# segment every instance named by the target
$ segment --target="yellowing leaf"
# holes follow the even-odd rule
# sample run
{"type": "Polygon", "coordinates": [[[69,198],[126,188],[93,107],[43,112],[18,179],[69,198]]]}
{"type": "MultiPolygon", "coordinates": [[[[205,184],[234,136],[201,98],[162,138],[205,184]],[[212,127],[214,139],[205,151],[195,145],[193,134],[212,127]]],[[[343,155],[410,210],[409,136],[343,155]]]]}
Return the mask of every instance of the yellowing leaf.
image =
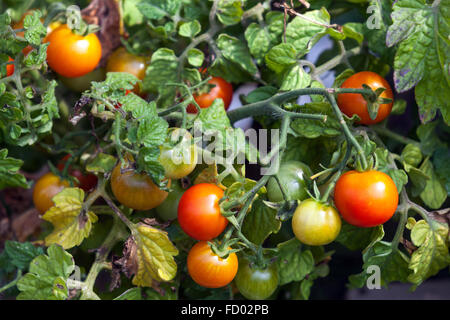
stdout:
{"type": "Polygon", "coordinates": [[[82,212],[82,206],[84,198],[84,190],[77,188],[66,188],[53,198],[55,205],[51,208],[43,215],[43,219],[52,223],[54,227],[54,231],[45,238],[45,245],[48,246],[55,243],[60,245],[65,249],[69,249],[82,243],[83,240],[89,236],[93,223],[97,222],[98,218],[92,211],[86,213],[82,212]]]}
{"type": "Polygon", "coordinates": [[[173,257],[174,256],[178,255],[178,250],[172,243],[165,232],[147,225],[141,224],[137,226],[137,228],[133,235],[137,245],[137,271],[133,279],[132,284],[139,286],[152,286],[153,280],[160,281],[170,281],[175,277],[177,270],[177,265],[173,257]]]}
{"type": "Polygon", "coordinates": [[[412,255],[410,260],[409,267],[413,272],[408,278],[408,280],[416,285],[418,285],[426,279],[438,273],[442,269],[446,267],[450,264],[450,256],[446,240],[448,236],[449,230],[447,225],[431,220],[432,226],[428,225],[426,221],[420,219],[414,226],[411,231],[411,237],[413,244],[419,247],[412,255]]]}

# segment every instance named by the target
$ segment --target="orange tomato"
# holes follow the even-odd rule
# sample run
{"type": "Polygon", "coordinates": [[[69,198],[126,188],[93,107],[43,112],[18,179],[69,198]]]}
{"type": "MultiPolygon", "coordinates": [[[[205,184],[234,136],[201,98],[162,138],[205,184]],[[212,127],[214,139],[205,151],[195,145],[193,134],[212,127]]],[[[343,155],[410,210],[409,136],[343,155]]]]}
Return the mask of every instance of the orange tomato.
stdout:
{"type": "Polygon", "coordinates": [[[222,287],[230,283],[234,278],[238,270],[238,260],[237,256],[234,252],[228,255],[228,257],[224,259],[215,254],[209,245],[206,241],[201,241],[194,245],[188,253],[187,264],[188,271],[193,280],[200,285],[207,288],[217,288],[222,287]]]}
{"type": "MultiPolygon", "coordinates": [[[[7,74],[8,77],[12,75],[13,74],[15,69],[14,64],[9,64],[6,66],[7,74]]],[[[8,62],[13,62],[14,60],[10,57],[9,56],[8,62]]]]}
{"type": "Polygon", "coordinates": [[[79,77],[88,73],[96,68],[101,58],[102,51],[101,44],[97,36],[92,33],[86,36],[81,36],[74,33],[71,30],[68,26],[64,24],[55,29],[45,40],[50,43],[47,49],[47,60],[50,67],[57,73],[65,77],[79,77]]]}
{"type": "Polygon", "coordinates": [[[43,214],[48,210],[54,205],[52,198],[64,189],[64,188],[69,186],[69,182],[65,180],[62,181],[60,178],[51,172],[49,172],[41,177],[36,183],[34,187],[33,194],[33,202],[37,210],[42,214],[43,214]]]}
{"type": "MultiPolygon", "coordinates": [[[[341,111],[350,117],[354,114],[358,115],[361,119],[359,123],[368,125],[377,123],[383,120],[391,113],[393,102],[380,105],[377,116],[374,120],[371,119],[367,108],[367,103],[361,94],[345,93],[338,95],[338,100],[337,98],[338,105],[341,111]]],[[[348,78],[341,86],[341,88],[351,88],[360,89],[364,83],[369,86],[372,90],[375,90],[382,87],[386,89],[381,95],[381,97],[386,98],[393,99],[393,92],[388,82],[382,77],[376,73],[367,71],[363,71],[355,74],[348,78]]]]}
{"type": "MultiPolygon", "coordinates": [[[[120,203],[130,208],[137,210],[150,210],[160,205],[168,197],[168,192],[162,190],[157,187],[146,173],[138,173],[133,170],[129,170],[127,169],[122,172],[120,162],[113,170],[111,177],[111,187],[114,195],[120,203]]],[[[170,179],[169,181],[169,187],[170,185],[170,179]]]]}
{"type": "MultiPolygon", "coordinates": [[[[106,68],[106,72],[126,72],[131,74],[137,77],[138,79],[143,80],[145,76],[145,72],[148,65],[148,60],[146,57],[140,56],[135,55],[128,52],[124,47],[120,47],[120,48],[116,50],[109,56],[106,68]]],[[[140,88],[138,83],[133,90],[136,94],[140,94],[140,88]]]]}
{"type": "MultiPolygon", "coordinates": [[[[199,95],[194,94],[194,99],[201,108],[209,108],[215,99],[222,99],[224,104],[225,110],[227,110],[232,101],[233,93],[233,89],[232,85],[223,79],[219,77],[214,77],[207,83],[215,85],[209,92],[203,93],[199,95]]],[[[196,113],[197,111],[194,105],[190,104],[187,108],[188,113],[196,113]]]]}

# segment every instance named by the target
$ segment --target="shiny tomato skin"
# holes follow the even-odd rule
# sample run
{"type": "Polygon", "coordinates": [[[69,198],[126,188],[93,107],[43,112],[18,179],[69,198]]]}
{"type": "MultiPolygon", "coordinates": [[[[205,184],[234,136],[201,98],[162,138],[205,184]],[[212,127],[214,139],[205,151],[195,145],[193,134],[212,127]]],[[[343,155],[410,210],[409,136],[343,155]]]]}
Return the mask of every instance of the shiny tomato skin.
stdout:
{"type": "MultiPolygon", "coordinates": [[[[138,56],[128,52],[125,47],[120,47],[113,52],[109,57],[107,62],[106,71],[109,72],[126,72],[132,74],[142,81],[145,77],[145,72],[147,68],[148,64],[148,59],[142,56],[138,56]]],[[[133,91],[137,94],[140,94],[141,89],[137,83],[133,91]]]]}
{"type": "Polygon", "coordinates": [[[239,268],[234,281],[240,293],[246,298],[252,300],[264,300],[271,296],[275,291],[278,286],[279,280],[278,271],[275,262],[264,268],[260,268],[253,266],[249,260],[244,258],[239,258],[239,268]]]}
{"type": "Polygon", "coordinates": [[[38,179],[34,187],[33,194],[33,202],[37,210],[42,214],[43,214],[54,205],[52,198],[64,189],[64,188],[69,186],[69,181],[63,181],[57,176],[51,172],[49,172],[38,179]]]}
{"type": "Polygon", "coordinates": [[[398,205],[398,192],[395,184],[391,178],[386,174],[382,172],[374,170],[359,172],[354,170],[343,174],[338,180],[335,187],[334,196],[334,200],[336,207],[344,220],[350,224],[360,227],[373,227],[384,223],[390,219],[394,214],[398,205]]]}
{"type": "Polygon", "coordinates": [[[46,42],[50,43],[47,49],[47,61],[51,69],[60,75],[70,78],[82,76],[94,70],[97,66],[101,58],[102,52],[101,44],[97,36],[92,33],[86,36],[81,36],[72,32],[68,26],[64,24],[52,31],[46,38],[46,42]]]}
{"type": "Polygon", "coordinates": [[[205,183],[201,183],[193,186],[186,190],[180,200],[178,208],[178,220],[180,225],[184,232],[194,239],[207,241],[212,239],[221,234],[229,222],[225,217],[221,215],[219,204],[219,200],[224,196],[224,191],[214,184],[205,183]]]}
{"type": "MultiPolygon", "coordinates": [[[[210,107],[214,100],[219,98],[223,100],[225,110],[227,110],[231,103],[233,95],[233,88],[231,84],[226,81],[222,78],[218,77],[212,77],[212,79],[207,83],[216,85],[208,92],[200,94],[201,95],[194,94],[194,99],[201,108],[206,108],[210,107]]],[[[196,113],[197,111],[194,105],[190,104],[187,108],[188,113],[196,113]]]]}
{"type": "Polygon", "coordinates": [[[172,179],[180,179],[190,174],[196,168],[198,154],[196,146],[193,142],[192,136],[187,130],[179,128],[174,128],[169,131],[169,141],[176,142],[181,138],[181,141],[173,147],[166,146],[164,145],[160,147],[160,155],[158,159],[164,168],[165,170],[165,176],[172,179]]]}
{"type": "MultiPolygon", "coordinates": [[[[311,182],[309,177],[313,174],[309,166],[299,161],[287,161],[281,165],[277,174],[278,178],[283,186],[288,200],[305,200],[308,196],[308,184],[311,182]]],[[[275,177],[271,177],[267,184],[268,197],[271,202],[279,202],[284,200],[282,192],[275,177]]]]}
{"type": "Polygon", "coordinates": [[[392,99],[392,103],[381,104],[378,111],[377,117],[373,120],[370,117],[367,108],[367,103],[362,95],[350,93],[339,94],[337,99],[338,105],[342,112],[350,117],[354,114],[357,114],[361,119],[358,123],[369,125],[380,122],[386,118],[391,112],[393,104],[393,92],[388,82],[382,77],[376,73],[368,71],[364,71],[355,74],[348,78],[341,86],[341,88],[352,88],[359,89],[364,84],[368,85],[372,90],[382,87],[387,88],[381,95],[380,97],[392,99]]]}
{"type": "MultiPolygon", "coordinates": [[[[11,76],[14,72],[15,69],[14,64],[9,64],[6,66],[7,76],[7,77],[11,76]]],[[[14,60],[10,57],[8,57],[8,62],[14,62],[14,60]]]]}
{"type": "Polygon", "coordinates": [[[301,202],[296,209],[292,218],[292,229],[297,239],[302,243],[313,246],[325,245],[334,241],[339,234],[341,227],[341,220],[337,211],[333,207],[321,203],[314,199],[310,198],[301,202]]]}
{"type": "MultiPolygon", "coordinates": [[[[114,195],[120,203],[130,208],[137,210],[150,210],[160,205],[168,196],[168,192],[162,190],[158,188],[147,174],[143,173],[138,173],[130,168],[124,168],[122,173],[120,162],[112,171],[111,180],[111,187],[114,195]]],[[[170,179],[168,185],[170,187],[170,179]]]]}
{"type": "Polygon", "coordinates": [[[195,282],[201,286],[208,288],[218,288],[228,285],[234,278],[238,270],[238,260],[237,256],[234,252],[230,254],[224,260],[214,253],[206,241],[202,241],[195,244],[189,251],[187,259],[187,266],[189,274],[195,282]]]}

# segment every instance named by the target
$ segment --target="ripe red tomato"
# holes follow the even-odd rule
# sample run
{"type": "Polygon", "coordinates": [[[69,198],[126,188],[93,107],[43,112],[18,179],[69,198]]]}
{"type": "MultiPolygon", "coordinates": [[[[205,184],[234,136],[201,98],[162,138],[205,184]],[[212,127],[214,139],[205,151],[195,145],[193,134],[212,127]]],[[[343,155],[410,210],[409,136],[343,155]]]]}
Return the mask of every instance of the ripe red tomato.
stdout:
{"type": "MultiPolygon", "coordinates": [[[[376,119],[372,120],[369,115],[367,108],[367,103],[361,94],[345,93],[343,94],[339,94],[337,99],[338,105],[341,111],[350,117],[354,114],[358,115],[361,119],[359,123],[368,125],[377,123],[383,120],[391,113],[393,102],[386,104],[380,104],[376,119]]],[[[364,84],[368,85],[372,90],[383,87],[387,89],[381,94],[381,97],[386,98],[393,99],[393,92],[388,82],[382,77],[374,72],[364,71],[355,74],[348,78],[341,86],[341,88],[352,88],[359,89],[364,84]]]]}
{"type": "MultiPolygon", "coordinates": [[[[6,66],[7,76],[7,77],[11,76],[14,72],[15,68],[13,64],[9,64],[6,66]]],[[[10,57],[9,56],[8,62],[13,62],[14,60],[10,57]]]]}
{"type": "Polygon", "coordinates": [[[45,41],[50,43],[47,49],[47,60],[49,65],[56,73],[69,78],[82,76],[94,70],[97,66],[101,58],[102,52],[101,44],[97,36],[92,33],[86,36],[81,36],[74,33],[71,30],[65,23],[54,30],[46,37],[45,41]]]}
{"type": "MultiPolygon", "coordinates": [[[[131,74],[137,77],[138,79],[143,80],[145,76],[145,72],[147,68],[148,64],[148,60],[146,57],[140,56],[135,55],[128,52],[124,47],[120,47],[111,54],[108,59],[106,69],[107,72],[126,72],[131,74]]],[[[136,85],[133,91],[134,92],[139,95],[141,91],[139,84],[136,85]]]]}
{"type": "MultiPolygon", "coordinates": [[[[137,210],[150,210],[160,205],[168,196],[168,192],[162,190],[158,188],[147,174],[135,172],[130,163],[132,159],[127,159],[129,166],[122,171],[120,163],[113,169],[111,177],[111,187],[114,195],[120,203],[130,208],[137,210]]],[[[169,181],[169,187],[170,185],[170,179],[169,181]]]]}
{"type": "MultiPolygon", "coordinates": [[[[79,182],[78,186],[86,192],[88,192],[97,186],[98,178],[93,174],[85,174],[81,171],[80,170],[69,167],[68,169],[68,173],[72,176],[76,178],[79,182]]],[[[63,171],[65,166],[65,162],[70,158],[70,155],[66,155],[57,166],[58,170],[63,171]]]]}
{"type": "Polygon", "coordinates": [[[303,243],[312,246],[325,245],[335,240],[340,233],[341,225],[341,220],[336,210],[330,206],[319,202],[311,198],[301,202],[296,209],[292,219],[292,229],[297,239],[303,243]]]}
{"type": "MultiPolygon", "coordinates": [[[[215,85],[209,92],[203,93],[199,95],[194,94],[194,98],[198,105],[202,108],[206,108],[210,107],[214,100],[218,98],[222,99],[224,104],[225,110],[227,110],[232,100],[233,94],[233,89],[232,85],[223,79],[219,77],[212,77],[212,79],[207,83],[215,85]]],[[[190,104],[187,108],[188,113],[196,113],[197,111],[194,105],[190,104]]]]}
{"type": "Polygon", "coordinates": [[[206,241],[201,241],[194,245],[188,253],[187,264],[188,271],[193,280],[200,285],[207,288],[217,288],[222,287],[230,283],[235,277],[238,270],[238,260],[237,256],[234,252],[229,254],[227,258],[223,259],[214,253],[209,245],[206,241]]]}
{"type": "Polygon", "coordinates": [[[334,196],[334,200],[336,207],[344,220],[353,225],[360,227],[373,227],[384,223],[390,219],[394,214],[397,208],[398,202],[398,192],[395,184],[391,178],[386,174],[382,172],[373,170],[362,172],[355,171],[353,170],[343,174],[338,180],[335,187],[334,196]]]}
{"type": "Polygon", "coordinates": [[[62,181],[60,178],[51,172],[49,172],[41,177],[36,183],[34,187],[33,194],[33,202],[37,210],[42,214],[43,214],[54,205],[52,198],[57,194],[63,190],[64,188],[69,186],[69,182],[65,180],[62,181]]]}
{"type": "Polygon", "coordinates": [[[221,215],[219,204],[219,200],[223,197],[224,193],[222,189],[213,184],[205,183],[201,183],[191,187],[187,190],[184,193],[180,200],[178,208],[178,220],[181,227],[188,235],[195,239],[208,241],[216,237],[221,234],[229,222],[225,217],[221,215]]]}

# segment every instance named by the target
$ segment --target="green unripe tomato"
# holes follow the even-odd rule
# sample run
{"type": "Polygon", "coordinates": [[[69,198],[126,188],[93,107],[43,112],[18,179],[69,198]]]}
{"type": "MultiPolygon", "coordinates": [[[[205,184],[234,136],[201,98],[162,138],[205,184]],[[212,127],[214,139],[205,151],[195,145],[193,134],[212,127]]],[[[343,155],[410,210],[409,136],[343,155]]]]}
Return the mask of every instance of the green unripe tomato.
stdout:
{"type": "Polygon", "coordinates": [[[181,187],[179,182],[177,180],[173,180],[171,187],[172,191],[169,192],[169,194],[162,204],[155,209],[159,217],[164,221],[173,220],[177,218],[178,206],[181,197],[185,190],[181,187]]]}
{"type": "Polygon", "coordinates": [[[60,75],[59,78],[64,85],[71,90],[75,92],[83,92],[90,89],[92,81],[100,82],[106,80],[106,72],[104,68],[98,68],[82,76],[73,78],[67,78],[60,75]]]}
{"type": "MultiPolygon", "coordinates": [[[[309,166],[299,161],[289,161],[282,164],[279,169],[277,175],[280,181],[283,186],[287,196],[287,200],[302,200],[307,198],[308,194],[307,192],[310,181],[309,177],[313,174],[309,166]]],[[[268,197],[270,201],[275,202],[283,201],[283,194],[275,177],[271,177],[268,182],[267,187],[268,197]]]]}
{"type": "Polygon", "coordinates": [[[187,130],[179,128],[174,128],[169,131],[169,136],[168,140],[164,145],[160,147],[160,152],[159,161],[164,168],[166,177],[172,179],[180,179],[190,174],[195,169],[197,162],[197,157],[198,153],[191,134],[187,130]]]}
{"type": "Polygon", "coordinates": [[[273,294],[278,286],[279,280],[279,276],[275,262],[263,269],[259,268],[251,264],[249,260],[245,258],[243,258],[239,260],[239,266],[238,271],[234,280],[237,288],[244,297],[251,300],[261,300],[266,299],[273,294]]]}
{"type": "Polygon", "coordinates": [[[319,202],[311,198],[301,202],[296,209],[292,218],[292,228],[295,235],[298,240],[307,245],[316,246],[328,244],[336,239],[341,229],[341,219],[336,209],[328,205],[319,202]]]}

